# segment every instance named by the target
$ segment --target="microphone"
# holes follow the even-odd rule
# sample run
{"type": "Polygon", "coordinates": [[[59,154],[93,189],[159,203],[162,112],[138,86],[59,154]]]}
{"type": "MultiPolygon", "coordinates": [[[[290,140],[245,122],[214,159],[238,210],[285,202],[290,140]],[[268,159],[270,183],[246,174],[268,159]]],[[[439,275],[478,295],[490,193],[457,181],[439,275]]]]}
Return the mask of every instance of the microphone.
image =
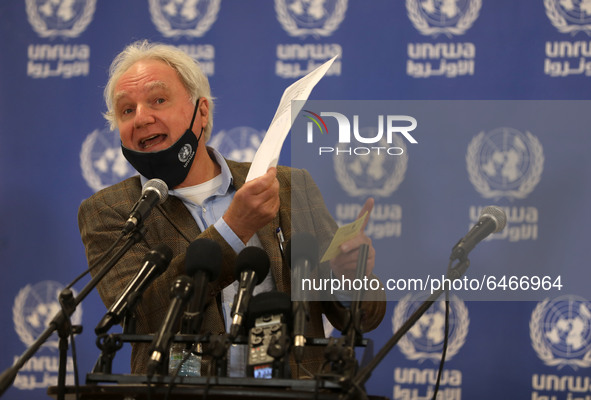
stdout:
{"type": "Polygon", "coordinates": [[[123,234],[127,234],[140,225],[149,214],[156,204],[162,204],[168,198],[168,187],[164,181],[155,178],[146,182],[142,189],[142,196],[138,202],[137,202],[132,210],[128,219],[123,229],[123,234]]]}
{"type": "MultiPolygon", "coordinates": [[[[316,239],[310,233],[300,233],[293,236],[287,246],[287,259],[290,260],[290,265],[292,269],[292,289],[293,287],[292,296],[298,299],[302,299],[305,297],[302,291],[302,280],[310,276],[311,271],[315,268],[318,262],[318,247],[316,239]]],[[[303,300],[297,300],[293,302],[294,328],[293,327],[294,342],[294,358],[298,363],[302,360],[304,346],[306,342],[305,333],[305,329],[306,323],[309,319],[309,307],[307,301],[303,300]]]]}
{"type": "Polygon", "coordinates": [[[239,282],[239,287],[234,299],[231,312],[232,317],[232,321],[230,329],[230,338],[233,339],[237,337],[245,315],[255,286],[261,283],[265,278],[268,273],[270,266],[270,261],[268,256],[265,251],[258,247],[250,246],[242,250],[237,256],[236,263],[235,277],[239,282]]]}
{"type": "Polygon", "coordinates": [[[473,248],[481,241],[491,234],[501,231],[506,226],[506,215],[502,209],[496,206],[487,206],[482,211],[480,215],[479,220],[475,226],[470,230],[466,236],[461,239],[453,248],[450,258],[451,260],[460,259],[464,259],[473,248]]]}
{"type": "Polygon", "coordinates": [[[151,356],[148,362],[148,376],[151,377],[166,357],[166,353],[173,338],[173,330],[177,323],[181,313],[193,292],[193,286],[192,279],[183,275],[178,277],[171,287],[170,296],[172,300],[159,331],[155,335],[150,347],[151,356]]]}
{"type": "Polygon", "coordinates": [[[212,240],[204,238],[200,238],[192,242],[187,249],[185,262],[187,275],[193,278],[194,293],[193,298],[184,314],[181,324],[181,334],[198,334],[202,323],[208,284],[218,278],[220,274],[222,257],[221,249],[218,243],[212,240]]]}
{"type": "Polygon", "coordinates": [[[140,271],[128,285],[120,296],[111,306],[107,312],[95,328],[95,333],[98,335],[105,333],[114,325],[120,323],[127,312],[131,311],[144,292],[156,278],[162,274],[167,268],[172,258],[172,250],[164,244],[160,244],[154,249],[147,253],[143,260],[143,265],[140,271]]]}

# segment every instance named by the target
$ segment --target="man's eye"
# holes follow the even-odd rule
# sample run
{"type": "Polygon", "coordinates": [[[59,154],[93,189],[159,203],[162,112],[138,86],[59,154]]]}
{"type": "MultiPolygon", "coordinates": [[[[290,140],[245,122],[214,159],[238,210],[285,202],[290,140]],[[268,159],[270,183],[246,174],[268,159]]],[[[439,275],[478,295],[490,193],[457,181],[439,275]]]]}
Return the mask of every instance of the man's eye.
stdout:
{"type": "Polygon", "coordinates": [[[122,114],[125,115],[129,114],[133,112],[133,109],[131,108],[126,108],[122,110],[122,114]]]}
{"type": "Polygon", "coordinates": [[[166,100],[163,98],[157,98],[155,102],[158,104],[161,104],[165,102],[166,100]]]}

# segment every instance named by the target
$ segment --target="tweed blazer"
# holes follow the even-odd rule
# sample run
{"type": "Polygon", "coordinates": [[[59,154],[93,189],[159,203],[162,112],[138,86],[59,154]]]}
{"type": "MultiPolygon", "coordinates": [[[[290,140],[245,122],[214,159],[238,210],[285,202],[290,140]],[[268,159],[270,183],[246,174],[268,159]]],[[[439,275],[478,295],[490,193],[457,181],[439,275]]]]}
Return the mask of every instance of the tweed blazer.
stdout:
{"type": "MultiPolygon", "coordinates": [[[[164,203],[155,207],[143,223],[147,229],[143,241],[133,246],[96,286],[106,308],[110,307],[140,269],[144,257],[150,249],[162,243],[172,248],[173,258],[167,270],[153,282],[143,295],[136,308],[136,333],[141,334],[154,333],[158,330],[170,304],[169,294],[172,282],[180,275],[185,273],[185,254],[188,245],[197,238],[207,238],[217,241],[222,249],[222,261],[220,278],[208,285],[207,303],[202,328],[202,333],[225,334],[220,292],[234,281],[234,268],[236,253],[212,225],[201,232],[192,216],[180,199],[170,195],[164,203]]],[[[289,266],[284,265],[275,232],[277,227],[281,227],[287,242],[294,232],[305,231],[314,234],[318,241],[321,254],[328,245],[337,227],[326,207],[318,188],[307,171],[279,166],[277,176],[279,182],[280,210],[272,221],[256,233],[269,257],[271,264],[270,269],[278,291],[290,293],[291,287],[289,266]]],[[[78,214],[79,227],[88,262],[91,267],[117,239],[134,204],[141,196],[142,186],[138,175],[100,191],[82,202],[78,214]]],[[[310,303],[310,319],[306,327],[306,337],[324,337],[322,313],[326,314],[331,323],[338,329],[342,329],[346,314],[344,309],[336,300],[310,303]]],[[[364,315],[363,328],[366,332],[378,326],[385,314],[385,297],[379,301],[363,302],[364,315]]],[[[132,348],[131,373],[145,373],[149,356],[149,343],[133,343],[132,348]]],[[[317,373],[324,359],[321,348],[306,348],[302,365],[309,371],[317,373]]],[[[227,160],[236,190],[244,184],[251,163],[240,163],[227,160]]]]}

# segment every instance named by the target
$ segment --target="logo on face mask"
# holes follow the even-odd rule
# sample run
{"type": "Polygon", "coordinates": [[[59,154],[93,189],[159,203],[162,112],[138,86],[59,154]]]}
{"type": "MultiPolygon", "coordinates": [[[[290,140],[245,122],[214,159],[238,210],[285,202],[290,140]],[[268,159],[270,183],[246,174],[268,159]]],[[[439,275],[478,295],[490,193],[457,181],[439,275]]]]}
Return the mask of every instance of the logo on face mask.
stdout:
{"type": "Polygon", "coordinates": [[[180,150],[178,154],[178,158],[181,163],[186,164],[187,161],[191,160],[194,153],[190,144],[185,144],[180,150]]]}

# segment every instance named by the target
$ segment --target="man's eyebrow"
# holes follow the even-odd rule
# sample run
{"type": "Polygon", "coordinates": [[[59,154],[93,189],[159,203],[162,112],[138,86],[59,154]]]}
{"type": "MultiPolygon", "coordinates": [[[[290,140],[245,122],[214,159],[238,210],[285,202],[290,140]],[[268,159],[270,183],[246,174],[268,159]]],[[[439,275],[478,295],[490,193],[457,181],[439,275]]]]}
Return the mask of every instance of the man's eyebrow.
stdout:
{"type": "Polygon", "coordinates": [[[156,89],[162,88],[163,89],[167,89],[168,87],[167,83],[163,81],[152,81],[147,83],[146,83],[144,87],[149,91],[156,89]]]}
{"type": "Polygon", "coordinates": [[[118,104],[121,99],[121,98],[125,97],[128,93],[127,91],[120,91],[116,93],[113,98],[113,104],[116,105],[118,104]]]}
{"type": "MultiPolygon", "coordinates": [[[[146,91],[150,91],[161,88],[163,89],[167,89],[168,87],[167,83],[163,81],[152,81],[145,84],[144,87],[146,91]]],[[[117,105],[120,100],[128,94],[128,91],[123,90],[118,92],[114,95],[113,102],[113,104],[117,105]]]]}

